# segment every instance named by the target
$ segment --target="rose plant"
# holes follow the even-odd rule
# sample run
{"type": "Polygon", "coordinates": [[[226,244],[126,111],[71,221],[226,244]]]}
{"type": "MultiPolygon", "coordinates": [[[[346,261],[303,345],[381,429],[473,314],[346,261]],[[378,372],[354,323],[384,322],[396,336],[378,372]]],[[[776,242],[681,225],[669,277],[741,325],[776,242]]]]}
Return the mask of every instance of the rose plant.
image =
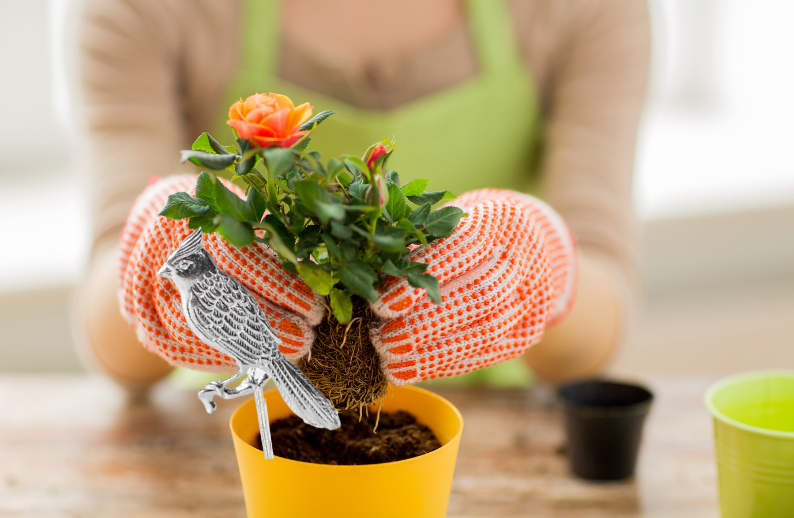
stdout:
{"type": "Polygon", "coordinates": [[[447,191],[425,191],[429,180],[417,179],[403,185],[396,171],[387,168],[395,146],[387,140],[374,144],[361,156],[343,155],[324,161],[319,152],[308,150],[312,132],[334,112],[324,111],[312,116],[312,105],[305,103],[296,107],[288,97],[277,94],[254,94],[230,107],[228,124],[235,130],[236,146],[224,146],[207,133],[202,133],[190,149],[182,152],[182,161],[189,161],[208,170],[232,173],[231,180],[245,184],[245,200],[238,196],[212,173],[204,171],[197,178],[195,198],[182,191],[171,195],[160,214],[171,219],[189,219],[189,228],[218,233],[235,246],[244,247],[255,241],[268,244],[283,259],[283,269],[299,276],[316,292],[325,297],[338,323],[349,323],[353,316],[353,296],[374,301],[378,298],[376,288],[389,277],[406,278],[412,287],[424,288],[435,303],[441,302],[438,280],[425,272],[428,265],[403,258],[410,248],[450,235],[465,214],[459,207],[432,208],[437,202],[455,198],[447,191]]]}

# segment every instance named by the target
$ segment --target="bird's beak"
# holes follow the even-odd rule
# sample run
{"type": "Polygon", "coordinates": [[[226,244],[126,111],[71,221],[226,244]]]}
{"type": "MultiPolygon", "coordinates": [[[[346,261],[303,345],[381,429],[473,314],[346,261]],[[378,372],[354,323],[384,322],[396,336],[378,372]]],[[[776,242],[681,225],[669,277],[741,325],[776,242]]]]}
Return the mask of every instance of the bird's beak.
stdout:
{"type": "Polygon", "coordinates": [[[172,267],[171,268],[168,264],[164,264],[161,269],[157,272],[158,277],[169,278],[173,277],[174,273],[175,273],[172,267]]]}

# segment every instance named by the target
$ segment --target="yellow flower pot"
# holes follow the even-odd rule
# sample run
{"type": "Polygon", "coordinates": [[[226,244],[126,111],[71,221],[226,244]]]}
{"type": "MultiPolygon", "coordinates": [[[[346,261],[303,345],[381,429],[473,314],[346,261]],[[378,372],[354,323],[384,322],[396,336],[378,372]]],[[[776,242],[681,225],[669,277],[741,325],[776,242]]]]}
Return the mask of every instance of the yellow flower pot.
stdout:
{"type": "MultiPolygon", "coordinates": [[[[383,411],[406,410],[431,429],[442,444],[441,448],[427,454],[407,460],[380,464],[353,466],[324,465],[300,462],[277,457],[266,461],[261,451],[252,446],[259,432],[254,400],[249,400],[240,406],[232,416],[230,424],[241,476],[248,518],[274,517],[307,518],[407,517],[438,518],[445,517],[463,423],[462,416],[449,401],[423,389],[408,386],[391,389],[383,404],[383,411]]],[[[271,422],[292,414],[277,391],[273,389],[266,392],[265,397],[271,422]]]]}

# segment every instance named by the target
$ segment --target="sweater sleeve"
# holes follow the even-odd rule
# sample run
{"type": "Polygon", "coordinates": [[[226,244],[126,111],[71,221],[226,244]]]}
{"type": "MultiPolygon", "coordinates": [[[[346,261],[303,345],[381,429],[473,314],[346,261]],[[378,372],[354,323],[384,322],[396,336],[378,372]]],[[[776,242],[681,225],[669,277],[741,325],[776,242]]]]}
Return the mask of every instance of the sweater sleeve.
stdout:
{"type": "Polygon", "coordinates": [[[179,150],[184,148],[214,121],[226,85],[237,67],[238,3],[212,0],[81,0],[76,12],[77,34],[74,110],[80,120],[84,183],[88,192],[94,249],[117,240],[129,209],[152,177],[196,171],[191,165],[179,165],[179,150]]]}
{"type": "Polygon", "coordinates": [[[151,176],[164,176],[174,173],[179,166],[178,150],[184,140],[184,125],[179,104],[178,63],[178,32],[167,10],[168,3],[151,0],[83,0],[79,14],[77,111],[82,121],[83,175],[89,195],[93,238],[95,248],[110,240],[116,240],[133,201],[145,187],[151,176]]]}
{"type": "Polygon", "coordinates": [[[544,196],[569,224],[583,253],[600,263],[615,282],[617,290],[627,304],[636,284],[637,242],[637,225],[632,203],[632,182],[636,134],[646,91],[650,51],[650,30],[646,3],[642,0],[594,0],[586,2],[573,1],[567,4],[566,15],[558,27],[553,59],[549,61],[548,91],[543,164],[544,196]]]}

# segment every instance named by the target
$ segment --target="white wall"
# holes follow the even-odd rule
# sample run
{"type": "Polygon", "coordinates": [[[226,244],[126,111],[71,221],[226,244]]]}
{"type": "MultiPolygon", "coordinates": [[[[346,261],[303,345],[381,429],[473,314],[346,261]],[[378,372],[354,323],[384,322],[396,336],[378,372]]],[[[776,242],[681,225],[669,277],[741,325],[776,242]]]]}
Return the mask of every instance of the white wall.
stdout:
{"type": "Polygon", "coordinates": [[[53,87],[56,80],[54,58],[52,3],[46,0],[3,1],[0,19],[0,67],[3,79],[0,85],[0,111],[3,115],[0,121],[0,152],[4,157],[0,165],[0,183],[12,182],[29,183],[50,178],[69,165],[71,156],[69,152],[70,147],[65,129],[59,120],[55,102],[56,94],[53,87]]]}
{"type": "Polygon", "coordinates": [[[63,0],[3,1],[0,19],[0,68],[3,78],[0,85],[0,221],[4,221],[1,246],[5,253],[0,254],[0,293],[52,286],[70,285],[77,279],[83,263],[87,244],[86,222],[83,209],[85,201],[76,182],[72,136],[64,120],[65,94],[63,87],[62,60],[56,59],[63,46],[57,36],[61,25],[54,15],[66,5],[63,0]]]}
{"type": "Polygon", "coordinates": [[[794,14],[794,3],[786,0],[652,0],[655,52],[654,74],[647,116],[640,135],[637,174],[636,202],[641,215],[647,220],[673,216],[722,212],[794,203],[794,156],[791,152],[794,141],[794,32],[790,29],[794,14]]]}

